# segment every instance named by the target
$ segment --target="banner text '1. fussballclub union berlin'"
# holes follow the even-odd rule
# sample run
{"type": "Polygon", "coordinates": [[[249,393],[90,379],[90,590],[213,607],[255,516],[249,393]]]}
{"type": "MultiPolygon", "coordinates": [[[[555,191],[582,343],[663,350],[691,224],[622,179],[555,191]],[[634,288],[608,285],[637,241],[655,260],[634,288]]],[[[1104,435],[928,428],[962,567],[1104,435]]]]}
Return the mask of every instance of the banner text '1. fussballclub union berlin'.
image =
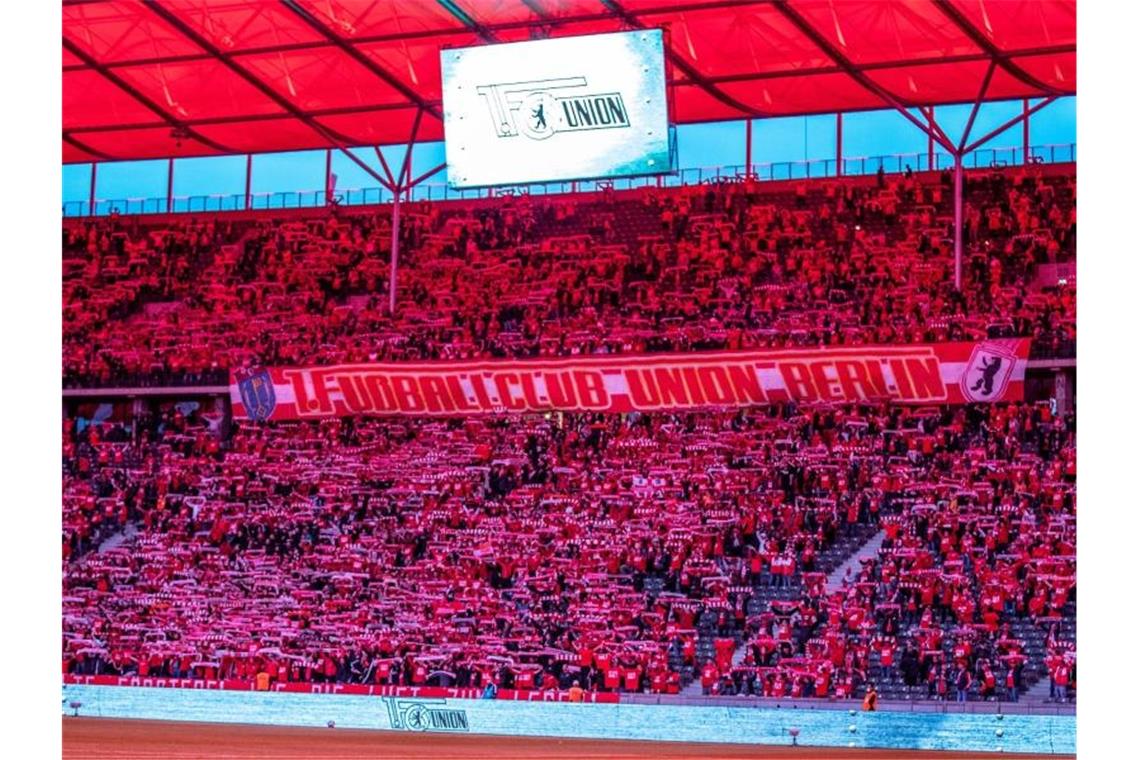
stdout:
{"type": "Polygon", "coordinates": [[[625,412],[756,406],[790,400],[806,403],[839,403],[871,400],[917,405],[1021,400],[1030,340],[1005,339],[980,342],[767,350],[684,354],[606,355],[495,361],[400,362],[300,367],[277,367],[234,371],[230,384],[235,417],[241,419],[278,420],[360,415],[454,415],[564,411],[625,412]]]}

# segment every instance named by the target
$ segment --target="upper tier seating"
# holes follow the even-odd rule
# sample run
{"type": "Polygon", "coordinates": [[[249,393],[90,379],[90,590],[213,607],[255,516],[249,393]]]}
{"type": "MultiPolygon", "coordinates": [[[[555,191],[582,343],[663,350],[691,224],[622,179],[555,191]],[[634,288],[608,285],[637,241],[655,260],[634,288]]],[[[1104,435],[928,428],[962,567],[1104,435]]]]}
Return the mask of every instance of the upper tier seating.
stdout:
{"type": "Polygon", "coordinates": [[[1019,169],[970,174],[963,292],[954,291],[949,194],[944,177],[833,180],[772,185],[745,182],[540,200],[522,197],[483,202],[409,204],[403,214],[398,316],[387,315],[389,216],[344,209],[288,216],[151,222],[141,218],[70,222],[64,228],[64,385],[224,384],[232,367],[421,358],[491,357],[801,345],[967,340],[990,336],[1032,335],[1038,354],[1072,353],[1075,334],[1075,284],[1039,286],[1036,265],[1072,260],[1075,244],[1074,176],[1019,169]]]}

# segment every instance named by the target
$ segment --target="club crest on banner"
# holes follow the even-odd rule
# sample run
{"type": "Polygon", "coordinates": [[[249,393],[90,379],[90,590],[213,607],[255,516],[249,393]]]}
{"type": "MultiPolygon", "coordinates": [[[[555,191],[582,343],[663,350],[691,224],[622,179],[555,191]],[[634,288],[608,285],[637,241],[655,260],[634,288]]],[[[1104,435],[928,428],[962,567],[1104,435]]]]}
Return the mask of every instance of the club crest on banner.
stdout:
{"type": "Polygon", "coordinates": [[[258,421],[263,421],[269,418],[276,407],[276,397],[271,376],[267,369],[240,370],[235,372],[235,378],[248,418],[258,421]]]}
{"type": "Polygon", "coordinates": [[[468,732],[470,728],[466,710],[449,708],[444,700],[434,699],[410,700],[383,698],[388,711],[391,728],[417,732],[433,731],[448,732],[468,732]]]}
{"type": "Polygon", "coordinates": [[[963,395],[968,401],[978,402],[993,401],[1002,398],[1013,374],[1017,358],[1015,341],[986,341],[975,346],[960,378],[960,388],[963,395]]]}

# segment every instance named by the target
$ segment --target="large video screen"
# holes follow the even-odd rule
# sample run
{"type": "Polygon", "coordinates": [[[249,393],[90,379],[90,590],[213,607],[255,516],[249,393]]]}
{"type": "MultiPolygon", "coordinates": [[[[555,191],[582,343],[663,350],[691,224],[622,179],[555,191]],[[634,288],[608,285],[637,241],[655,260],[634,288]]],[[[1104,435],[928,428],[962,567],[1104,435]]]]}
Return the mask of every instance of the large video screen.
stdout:
{"type": "Polygon", "coordinates": [[[552,181],[661,174],[671,170],[663,43],[661,30],[638,31],[540,40],[443,50],[441,54],[446,158],[449,185],[459,188],[552,181]]]}

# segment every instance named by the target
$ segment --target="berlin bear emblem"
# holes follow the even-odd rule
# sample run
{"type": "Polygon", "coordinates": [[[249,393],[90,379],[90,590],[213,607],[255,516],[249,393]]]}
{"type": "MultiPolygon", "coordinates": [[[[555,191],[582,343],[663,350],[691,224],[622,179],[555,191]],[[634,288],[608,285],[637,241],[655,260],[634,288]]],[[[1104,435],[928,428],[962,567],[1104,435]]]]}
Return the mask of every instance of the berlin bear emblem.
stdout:
{"type": "Polygon", "coordinates": [[[960,379],[960,389],[966,400],[974,402],[997,401],[1003,397],[1014,370],[1017,358],[1014,347],[1002,341],[986,341],[975,346],[960,379]]]}

